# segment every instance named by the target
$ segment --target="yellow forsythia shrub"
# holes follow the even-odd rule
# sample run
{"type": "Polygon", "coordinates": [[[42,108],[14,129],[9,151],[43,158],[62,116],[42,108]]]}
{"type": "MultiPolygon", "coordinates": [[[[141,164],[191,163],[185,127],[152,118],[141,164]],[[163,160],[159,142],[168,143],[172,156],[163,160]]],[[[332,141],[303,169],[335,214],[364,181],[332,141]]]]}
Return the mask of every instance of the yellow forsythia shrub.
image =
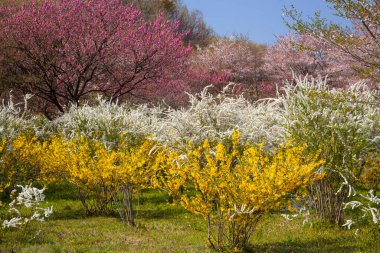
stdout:
{"type": "Polygon", "coordinates": [[[16,184],[28,184],[35,181],[38,178],[40,165],[42,160],[42,145],[40,141],[37,137],[30,133],[25,133],[17,136],[11,140],[2,140],[0,144],[1,161],[0,168],[0,192],[7,189],[13,189],[16,184]]]}
{"type": "Polygon", "coordinates": [[[6,139],[5,138],[0,141],[0,164],[1,168],[0,175],[0,194],[5,188],[9,187],[10,182],[6,179],[8,178],[7,175],[4,165],[3,166],[4,161],[3,161],[6,154],[7,146],[8,143],[6,139]]]}
{"type": "Polygon", "coordinates": [[[41,171],[41,176],[45,182],[55,182],[64,179],[77,186],[79,196],[84,206],[89,214],[98,212],[105,213],[110,213],[110,205],[113,199],[118,193],[119,187],[127,184],[136,188],[146,187],[149,181],[148,165],[151,159],[149,153],[154,145],[153,141],[147,140],[140,145],[129,147],[122,144],[118,147],[110,149],[100,141],[82,137],[66,140],[59,136],[53,136],[50,140],[44,143],[44,165],[41,171]]]}
{"type": "Polygon", "coordinates": [[[294,146],[290,142],[272,151],[266,150],[262,144],[247,145],[243,146],[240,143],[240,134],[236,132],[231,137],[231,145],[220,143],[213,145],[206,140],[199,146],[190,145],[188,152],[179,156],[175,151],[166,150],[157,155],[156,163],[153,167],[155,171],[160,171],[161,176],[155,179],[156,184],[166,189],[176,196],[181,205],[191,212],[202,215],[208,222],[208,241],[211,247],[218,249],[241,249],[247,242],[262,214],[267,211],[279,208],[287,203],[287,198],[301,187],[307,185],[310,181],[323,177],[314,170],[324,163],[317,160],[317,157],[305,157],[305,146],[294,146]]]}
{"type": "Polygon", "coordinates": [[[154,141],[147,139],[145,141],[138,145],[130,147],[125,143],[121,142],[121,146],[118,152],[119,157],[120,161],[118,173],[119,180],[124,183],[126,182],[133,185],[137,188],[143,188],[152,186],[150,181],[153,172],[150,168],[154,158],[151,152],[154,148],[156,144],[154,141]]]}

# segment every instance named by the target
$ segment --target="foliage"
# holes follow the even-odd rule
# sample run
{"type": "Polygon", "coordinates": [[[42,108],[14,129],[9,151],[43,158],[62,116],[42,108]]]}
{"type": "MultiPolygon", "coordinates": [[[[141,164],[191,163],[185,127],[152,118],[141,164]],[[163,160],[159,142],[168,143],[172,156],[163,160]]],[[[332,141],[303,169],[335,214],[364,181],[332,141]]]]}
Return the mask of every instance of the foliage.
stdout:
{"type": "Polygon", "coordinates": [[[15,87],[20,87],[53,104],[59,111],[64,112],[70,103],[79,104],[85,98],[89,99],[95,93],[101,93],[113,100],[126,96],[135,97],[142,97],[157,96],[158,91],[171,90],[178,85],[174,73],[180,74],[185,69],[185,61],[190,51],[190,47],[185,47],[182,42],[182,34],[176,31],[179,24],[167,20],[160,14],[153,22],[144,22],[140,12],[131,6],[124,6],[120,0],[105,1],[85,0],[42,1],[35,0],[26,2],[20,6],[15,5],[4,10],[5,17],[1,19],[0,41],[5,50],[0,50],[4,55],[0,56],[3,61],[1,65],[6,69],[11,77],[11,84],[15,87]]]}
{"type": "Polygon", "coordinates": [[[366,189],[371,189],[375,191],[378,191],[380,186],[380,154],[377,150],[370,152],[365,160],[363,171],[362,175],[360,176],[360,180],[364,185],[366,189]]]}
{"type": "MultiPolygon", "coordinates": [[[[361,198],[360,197],[360,201],[355,200],[345,203],[345,208],[350,207],[353,209],[360,207],[361,211],[364,213],[362,217],[363,218],[367,216],[369,214],[370,219],[374,225],[378,226],[378,228],[380,233],[380,226],[379,224],[380,216],[378,208],[371,205],[379,206],[380,204],[380,198],[375,195],[373,190],[371,190],[365,195],[359,194],[361,198]]],[[[348,229],[351,229],[351,226],[356,222],[352,220],[347,220],[345,224],[342,226],[347,226],[348,229]]]]}
{"type": "MultiPolygon", "coordinates": [[[[375,229],[377,233],[377,239],[380,243],[380,213],[379,209],[380,203],[380,199],[375,193],[373,189],[369,190],[365,195],[358,193],[359,196],[355,198],[357,195],[357,193],[353,186],[349,185],[350,188],[352,188],[353,194],[349,196],[350,198],[348,202],[344,204],[344,209],[348,208],[355,209],[359,209],[362,215],[360,219],[364,218],[370,221],[370,223],[375,229]]],[[[351,229],[352,226],[363,225],[359,223],[359,219],[352,218],[354,219],[347,219],[345,223],[341,226],[351,229]]]]}
{"type": "MultiPolygon", "coordinates": [[[[324,169],[333,184],[321,187],[328,190],[337,201],[336,210],[341,210],[340,201],[344,199],[347,188],[342,191],[342,197],[336,197],[335,193],[339,188],[341,180],[340,172],[352,183],[372,166],[370,162],[364,163],[368,158],[370,152],[377,152],[379,115],[375,93],[363,85],[355,85],[347,90],[331,89],[321,80],[296,80],[297,84],[285,86],[283,95],[274,100],[268,99],[252,103],[242,96],[231,96],[228,92],[234,86],[227,86],[222,94],[211,95],[207,89],[196,95],[190,95],[190,105],[186,108],[178,109],[144,105],[133,106],[126,104],[116,104],[99,98],[96,106],[85,105],[71,107],[67,113],[51,122],[36,119],[25,121],[35,131],[18,137],[17,153],[11,152],[12,140],[4,139],[2,151],[8,154],[2,166],[5,175],[15,175],[14,172],[20,170],[19,179],[15,180],[8,176],[4,177],[3,185],[21,183],[23,175],[30,180],[34,180],[39,172],[42,160],[38,150],[42,149],[41,142],[45,140],[44,149],[50,166],[58,163],[56,167],[62,169],[73,161],[60,164],[60,156],[72,159],[65,151],[69,142],[77,142],[88,150],[105,152],[103,157],[111,160],[103,163],[113,168],[121,161],[120,152],[140,146],[146,141],[152,141],[167,148],[171,148],[177,151],[186,152],[190,141],[196,146],[202,144],[207,138],[211,144],[215,142],[228,144],[228,140],[235,129],[241,133],[241,142],[265,143],[266,148],[273,148],[284,143],[287,138],[291,138],[297,143],[307,143],[307,151],[314,156],[321,149],[320,157],[327,162],[324,169]],[[54,138],[62,140],[52,146],[54,138]],[[62,146],[62,149],[51,148],[55,145],[62,146]],[[26,159],[18,159],[24,154],[26,159]],[[55,136],[50,140],[50,136],[55,136]]],[[[98,157],[86,151],[87,160],[95,163],[91,166],[96,167],[98,157]]],[[[44,180],[48,177],[53,181],[60,178],[60,173],[47,173],[44,180]]],[[[154,160],[154,154],[160,153],[158,148],[150,158],[154,160]]],[[[106,202],[111,203],[112,196],[108,196],[106,202]]],[[[118,183],[115,189],[123,185],[118,183]]]]}
{"type": "Polygon", "coordinates": [[[207,25],[204,20],[201,12],[197,10],[189,11],[187,7],[183,4],[181,0],[125,0],[125,2],[129,3],[131,2],[135,4],[137,8],[141,10],[144,17],[149,20],[153,20],[160,11],[162,11],[167,19],[180,22],[179,23],[178,31],[184,34],[183,38],[185,43],[189,43],[193,46],[205,46],[209,44],[212,39],[214,35],[212,28],[207,25]]]}
{"type": "Polygon", "coordinates": [[[379,134],[378,122],[380,113],[376,98],[377,94],[362,83],[350,86],[348,90],[336,89],[329,88],[325,82],[321,80],[309,81],[305,80],[298,80],[296,85],[288,85],[284,88],[285,94],[278,98],[283,107],[283,114],[286,120],[286,129],[288,137],[298,143],[306,143],[308,153],[315,154],[320,150],[320,158],[326,162],[323,169],[326,174],[325,179],[317,182],[311,188],[311,200],[317,210],[319,217],[334,223],[341,223],[342,205],[348,193],[347,185],[337,194],[343,174],[349,184],[353,184],[361,174],[363,169],[362,165],[368,152],[376,147],[379,134]],[[324,198],[329,198],[331,202],[326,202],[324,198]]]}
{"type": "MultiPolygon", "coordinates": [[[[211,83],[218,87],[229,81],[240,84],[244,87],[244,92],[252,99],[256,100],[263,97],[274,95],[274,86],[265,83],[265,78],[262,70],[263,58],[266,48],[265,46],[256,44],[243,37],[238,37],[236,38],[221,38],[216,40],[211,44],[204,48],[198,48],[197,52],[193,56],[191,60],[192,70],[203,73],[205,77],[209,74],[209,78],[204,78],[203,82],[208,81],[207,85],[211,83]]],[[[198,84],[202,84],[202,80],[197,80],[198,84]]]]}
{"type": "Polygon", "coordinates": [[[326,0],[336,11],[336,15],[342,18],[350,20],[352,24],[351,26],[344,26],[338,23],[329,22],[321,17],[320,13],[316,13],[310,20],[303,19],[301,14],[294,9],[295,8],[286,10],[286,14],[291,20],[288,24],[291,28],[301,34],[308,34],[326,43],[328,47],[340,52],[341,56],[351,61],[351,65],[363,78],[378,82],[380,77],[379,67],[380,47],[379,41],[380,11],[380,5],[379,1],[373,0],[326,0]]]}
{"type": "MultiPolygon", "coordinates": [[[[189,225],[208,233],[208,245],[216,250],[243,251],[258,230],[267,231],[262,223],[271,211],[290,209],[300,195],[306,197],[320,219],[341,225],[348,206],[369,219],[379,233],[379,199],[376,194],[379,184],[380,113],[378,92],[361,83],[344,86],[356,79],[353,70],[371,81],[378,81],[378,3],[374,1],[355,1],[325,0],[334,5],[340,16],[354,20],[354,29],[327,23],[318,16],[309,23],[298,18],[295,11],[287,12],[296,22],[293,28],[299,31],[298,35],[279,38],[278,42],[267,50],[244,39],[217,39],[209,46],[210,32],[197,12],[189,13],[180,1],[62,0],[31,0],[0,8],[0,79],[25,91],[31,91],[57,107],[63,114],[51,121],[37,117],[29,117],[26,108],[27,95],[24,109],[11,101],[0,106],[0,192],[4,195],[16,186],[21,188],[21,194],[12,193],[9,211],[18,216],[6,216],[2,227],[18,227],[34,220],[42,221],[52,213],[52,208],[36,207],[45,198],[43,191],[26,184],[34,182],[48,184],[65,182],[76,189],[83,208],[79,212],[90,214],[119,214],[123,222],[136,227],[136,193],[149,188],[158,188],[165,191],[186,210],[202,217],[206,222],[189,225]],[[199,87],[188,85],[199,81],[201,87],[210,82],[215,84],[194,95],[189,94],[189,106],[180,109],[165,106],[122,104],[127,98],[134,102],[141,99],[169,97],[180,89],[196,91],[199,87]],[[259,99],[274,91],[266,81],[290,79],[290,74],[307,76],[287,83],[276,99],[259,99]],[[191,48],[184,46],[183,40],[204,43],[187,63],[191,48]],[[255,103],[240,93],[242,84],[253,88],[255,103]],[[235,81],[215,95],[211,90],[229,81],[235,81]],[[369,190],[368,194],[355,194],[357,185],[369,190]],[[322,75],[329,75],[330,80],[312,79],[322,75]],[[141,12],[124,2],[135,2],[141,12]],[[102,94],[105,98],[94,99],[96,94],[102,94]],[[156,16],[158,9],[165,10],[156,16]],[[189,33],[183,34],[190,25],[189,33]],[[172,22],[178,19],[185,22],[172,22]]],[[[182,221],[190,214],[177,207],[163,207],[159,205],[144,209],[143,217],[169,216],[167,209],[180,213],[182,221]]],[[[359,225],[358,220],[348,219],[343,226],[359,225]]],[[[298,215],[283,215],[289,221],[298,215]]],[[[258,243],[254,249],[268,249],[258,243]]],[[[245,89],[251,96],[252,90],[245,89]]]]}
{"type": "Polygon", "coordinates": [[[318,161],[316,157],[307,158],[304,153],[306,146],[293,146],[289,143],[280,147],[276,150],[268,151],[262,145],[254,145],[240,146],[240,133],[234,132],[228,145],[221,143],[210,143],[207,139],[199,146],[190,145],[188,152],[181,155],[173,161],[173,154],[169,152],[163,159],[157,159],[158,163],[154,168],[158,170],[164,167],[170,168],[161,173],[167,178],[162,180],[161,187],[165,188],[178,199],[179,203],[188,210],[201,216],[208,221],[208,240],[212,248],[220,250],[225,249],[242,249],[247,243],[263,213],[280,207],[287,203],[286,198],[311,181],[323,176],[314,173],[316,168],[322,165],[323,161],[318,161]]]}

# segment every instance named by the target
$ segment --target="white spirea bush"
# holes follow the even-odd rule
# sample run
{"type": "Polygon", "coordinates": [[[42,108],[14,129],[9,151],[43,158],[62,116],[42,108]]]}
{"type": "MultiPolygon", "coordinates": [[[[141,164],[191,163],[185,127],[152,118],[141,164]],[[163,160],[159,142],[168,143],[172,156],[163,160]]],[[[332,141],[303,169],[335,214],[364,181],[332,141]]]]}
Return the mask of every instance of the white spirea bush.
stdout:
{"type": "Polygon", "coordinates": [[[0,139],[13,139],[19,132],[24,130],[31,126],[30,122],[27,118],[27,101],[30,96],[24,96],[24,104],[20,105],[21,104],[15,104],[12,100],[11,96],[8,102],[2,101],[2,104],[0,106],[0,139]]]}
{"type": "Polygon", "coordinates": [[[161,123],[161,127],[156,129],[155,138],[160,142],[170,146],[186,146],[189,141],[199,144],[207,138],[211,141],[223,141],[226,137],[231,135],[234,130],[242,132],[241,141],[260,142],[264,140],[270,145],[283,142],[284,130],[282,122],[283,118],[280,114],[279,105],[276,101],[270,100],[265,100],[254,103],[249,102],[243,96],[231,97],[223,93],[214,96],[207,92],[207,86],[200,94],[194,95],[189,95],[190,103],[190,107],[178,110],[169,109],[159,123],[161,123]]]}
{"type": "Polygon", "coordinates": [[[29,131],[35,134],[40,138],[48,138],[54,131],[52,127],[51,121],[47,119],[44,115],[32,115],[28,109],[28,102],[32,95],[28,94],[23,97],[23,102],[15,103],[13,101],[10,93],[10,97],[6,103],[3,99],[0,105],[0,140],[5,140],[10,141],[20,134],[29,131]]]}
{"type": "Polygon", "coordinates": [[[351,186],[360,176],[362,172],[361,168],[368,153],[379,150],[380,123],[380,108],[378,102],[379,94],[362,83],[353,84],[346,90],[328,87],[325,80],[319,79],[310,80],[306,79],[296,79],[295,85],[289,84],[285,85],[283,94],[276,99],[282,105],[281,110],[285,120],[286,138],[298,143],[307,143],[307,153],[318,154],[325,163],[321,169],[325,174],[324,179],[316,182],[308,188],[311,196],[310,200],[320,218],[333,223],[340,224],[342,220],[343,206],[346,199],[352,192],[351,186]],[[339,187],[343,180],[343,186],[339,187]]]}
{"type": "MultiPolygon", "coordinates": [[[[361,211],[362,216],[359,218],[367,219],[380,230],[380,198],[374,194],[374,190],[369,190],[366,195],[360,194],[356,197],[356,192],[351,198],[351,199],[355,197],[355,199],[351,200],[344,204],[344,210],[349,208],[353,210],[357,209],[361,211]]],[[[352,226],[359,224],[358,220],[354,219],[347,219],[345,223],[341,226],[351,229],[352,226]]]]}
{"type": "Polygon", "coordinates": [[[55,131],[62,133],[68,138],[79,136],[85,136],[103,141],[105,145],[112,145],[117,142],[121,134],[136,138],[143,137],[152,138],[162,144],[178,148],[186,147],[189,141],[196,143],[201,143],[207,138],[212,141],[223,141],[227,136],[231,135],[234,129],[242,132],[242,140],[260,142],[265,139],[268,144],[283,142],[284,130],[277,102],[269,100],[251,103],[242,96],[236,97],[230,97],[225,94],[214,96],[208,93],[206,88],[202,93],[195,95],[189,95],[190,107],[180,109],[166,108],[155,106],[140,105],[136,106],[126,105],[120,105],[100,99],[97,106],[86,105],[79,107],[73,107],[66,113],[55,120],[52,124],[55,131]]]}
{"type": "Polygon", "coordinates": [[[18,185],[16,186],[22,190],[18,193],[17,189],[14,189],[11,193],[11,197],[12,201],[9,203],[9,207],[8,211],[11,215],[11,219],[4,220],[2,224],[3,228],[11,228],[9,227],[17,228],[28,223],[32,221],[44,222],[46,217],[47,218],[51,215],[53,211],[53,206],[45,208],[38,207],[43,200],[44,202],[45,196],[43,193],[45,189],[40,189],[33,187],[30,185],[21,186],[23,185],[18,185]]]}
{"type": "Polygon", "coordinates": [[[121,135],[138,138],[152,135],[155,131],[156,126],[160,125],[157,122],[163,110],[159,107],[149,107],[146,105],[141,105],[135,106],[124,104],[120,105],[116,103],[112,103],[103,99],[99,98],[96,106],[85,105],[80,107],[74,106],[66,113],[52,122],[53,127],[57,132],[61,133],[67,138],[71,138],[81,136],[85,136],[94,139],[101,140],[106,145],[114,145],[118,142],[121,135]]]}
{"type": "MultiPolygon", "coordinates": [[[[326,160],[326,167],[331,166],[327,169],[339,171],[355,166],[355,162],[359,160],[361,155],[372,149],[379,144],[380,128],[380,109],[378,100],[379,94],[371,89],[363,83],[359,83],[352,85],[346,90],[331,88],[326,84],[326,81],[321,79],[310,80],[306,79],[296,79],[296,85],[287,84],[284,88],[284,95],[280,96],[277,100],[282,106],[282,114],[285,119],[286,137],[307,143],[308,147],[314,151],[322,150],[322,158],[326,160]]],[[[351,175],[344,175],[348,177],[351,175]]]]}

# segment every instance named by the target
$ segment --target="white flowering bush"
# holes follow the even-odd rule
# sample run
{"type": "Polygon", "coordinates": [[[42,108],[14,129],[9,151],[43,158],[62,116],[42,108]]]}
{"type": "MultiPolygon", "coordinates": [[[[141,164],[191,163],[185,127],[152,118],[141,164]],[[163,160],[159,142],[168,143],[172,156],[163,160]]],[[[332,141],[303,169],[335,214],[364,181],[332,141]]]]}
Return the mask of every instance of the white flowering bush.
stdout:
{"type": "Polygon", "coordinates": [[[213,95],[208,92],[208,86],[201,93],[194,95],[189,94],[189,106],[181,109],[176,109],[168,107],[141,105],[134,106],[125,104],[120,105],[102,99],[98,100],[99,105],[91,106],[86,104],[80,107],[74,106],[66,113],[52,122],[50,126],[46,128],[48,131],[61,133],[67,138],[82,136],[103,141],[105,145],[111,146],[119,142],[120,135],[131,139],[136,138],[151,138],[164,145],[177,148],[185,148],[189,141],[200,143],[207,139],[214,141],[222,141],[231,135],[234,129],[242,133],[242,141],[260,142],[264,139],[270,144],[283,143],[284,129],[278,103],[272,100],[265,100],[254,103],[249,102],[243,96],[231,97],[224,93],[213,95]]]}
{"type": "MultiPolygon", "coordinates": [[[[380,210],[379,212],[380,204],[380,199],[379,197],[375,195],[373,190],[369,190],[371,191],[368,191],[367,195],[359,194],[357,200],[352,200],[344,204],[344,208],[351,208],[352,210],[357,209],[359,209],[362,213],[362,218],[369,217],[369,220],[374,224],[380,229],[380,210]]],[[[349,218],[343,226],[347,226],[349,230],[353,224],[358,223],[355,221],[350,219],[349,218]]]]}
{"type": "MultiPolygon", "coordinates": [[[[370,190],[365,194],[358,193],[352,185],[349,185],[350,191],[348,198],[348,202],[344,203],[343,209],[348,209],[360,215],[355,217],[351,212],[351,217],[347,218],[345,222],[342,226],[348,229],[356,228],[356,234],[360,228],[364,224],[359,220],[365,220],[365,225],[372,225],[377,231],[377,236],[380,243],[380,197],[376,195],[373,189],[370,190]]],[[[342,184],[347,184],[347,180],[342,184]]]]}
{"type": "Polygon", "coordinates": [[[133,143],[133,139],[137,139],[151,135],[155,132],[155,127],[159,125],[157,122],[163,110],[159,107],[149,107],[146,105],[140,105],[134,106],[126,104],[118,104],[99,98],[97,106],[91,106],[87,104],[79,107],[75,106],[71,107],[69,111],[52,122],[50,129],[61,134],[68,139],[81,136],[101,141],[107,146],[111,147],[116,146],[120,141],[120,136],[128,137],[133,143]]]}
{"type": "Polygon", "coordinates": [[[380,110],[377,100],[378,94],[361,82],[351,86],[346,90],[331,88],[327,85],[325,80],[320,79],[312,80],[304,79],[296,79],[296,85],[289,84],[284,87],[284,93],[277,100],[282,106],[281,113],[285,120],[286,138],[302,143],[307,143],[308,151],[315,154],[319,152],[321,158],[326,162],[321,171],[327,176],[323,179],[310,186],[310,199],[320,218],[333,223],[342,223],[343,204],[349,193],[350,189],[348,185],[354,184],[362,172],[362,165],[367,154],[378,146],[379,132],[379,120],[380,110]],[[347,182],[341,189],[342,174],[347,182]]]}
{"type": "Polygon", "coordinates": [[[11,193],[11,201],[9,204],[8,213],[10,216],[10,218],[6,219],[2,222],[2,228],[18,228],[29,223],[33,221],[43,222],[51,215],[53,211],[53,207],[42,208],[38,206],[45,200],[45,196],[43,193],[45,189],[40,189],[33,187],[30,185],[21,186],[23,185],[16,185],[21,190],[14,189],[11,193]]]}
{"type": "Polygon", "coordinates": [[[154,138],[159,142],[172,147],[185,148],[190,141],[196,144],[200,144],[206,139],[213,141],[222,141],[229,137],[235,129],[242,133],[241,140],[244,142],[261,142],[264,138],[268,144],[283,143],[284,130],[278,102],[271,100],[264,100],[254,103],[250,102],[242,96],[232,97],[223,92],[217,95],[213,95],[208,92],[208,86],[201,93],[194,95],[189,95],[189,99],[190,103],[189,107],[180,109],[169,109],[165,112],[165,116],[158,120],[159,127],[155,128],[155,133],[154,138]]]}
{"type": "Polygon", "coordinates": [[[4,140],[4,139],[8,140],[13,138],[18,135],[18,133],[25,130],[29,127],[32,127],[28,119],[27,108],[27,102],[30,96],[24,96],[24,104],[15,104],[12,100],[12,95],[8,101],[9,102],[2,101],[0,108],[0,140],[4,140]]]}
{"type": "Polygon", "coordinates": [[[0,198],[5,195],[9,195],[11,189],[17,184],[22,184],[30,182],[35,179],[34,175],[36,174],[33,169],[30,169],[27,159],[21,159],[26,153],[22,151],[25,151],[30,154],[32,151],[27,146],[26,138],[29,141],[37,141],[33,139],[35,126],[34,117],[31,116],[27,108],[27,103],[31,96],[29,95],[24,96],[24,101],[20,103],[14,103],[11,94],[8,102],[3,101],[0,106],[0,198]]]}

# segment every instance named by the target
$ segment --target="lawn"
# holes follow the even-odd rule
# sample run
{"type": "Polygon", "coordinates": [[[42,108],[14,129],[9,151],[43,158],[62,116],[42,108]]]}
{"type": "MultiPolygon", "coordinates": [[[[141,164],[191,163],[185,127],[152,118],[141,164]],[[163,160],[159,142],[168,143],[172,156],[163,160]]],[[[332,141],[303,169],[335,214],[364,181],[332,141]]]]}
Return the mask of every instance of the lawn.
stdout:
{"type": "MultiPolygon", "coordinates": [[[[49,206],[54,205],[54,215],[44,223],[34,223],[20,230],[8,229],[2,233],[0,252],[139,252],[210,252],[205,242],[207,231],[205,224],[202,219],[188,212],[179,206],[168,203],[169,197],[157,191],[145,191],[136,202],[138,227],[133,228],[122,224],[118,217],[86,217],[80,201],[76,199],[74,194],[56,189],[50,189],[47,193],[47,200],[44,205],[49,206]]],[[[250,242],[249,252],[371,252],[380,252],[380,245],[376,240],[375,234],[371,229],[361,230],[347,230],[316,224],[312,227],[308,225],[302,226],[302,221],[293,221],[289,222],[276,213],[267,215],[257,228],[250,242]]]]}

